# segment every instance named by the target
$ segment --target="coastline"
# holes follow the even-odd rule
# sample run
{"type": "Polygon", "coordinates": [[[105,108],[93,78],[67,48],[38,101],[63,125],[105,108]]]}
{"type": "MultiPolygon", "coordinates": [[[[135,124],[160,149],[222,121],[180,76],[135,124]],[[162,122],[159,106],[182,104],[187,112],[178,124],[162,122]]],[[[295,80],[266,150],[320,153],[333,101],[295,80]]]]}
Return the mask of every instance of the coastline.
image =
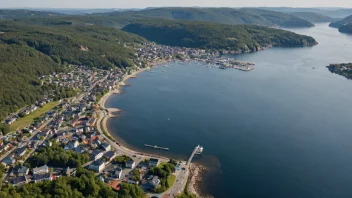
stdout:
{"type": "Polygon", "coordinates": [[[120,88],[126,85],[126,81],[131,78],[136,78],[138,74],[148,69],[146,68],[141,68],[136,71],[135,71],[128,75],[124,76],[124,77],[117,85],[101,98],[98,104],[101,108],[107,111],[107,115],[105,116],[101,122],[101,125],[103,129],[109,136],[108,138],[110,138],[114,141],[118,142],[118,145],[124,149],[124,150],[135,153],[139,153],[138,152],[130,149],[120,144],[120,142],[118,141],[112,136],[107,127],[107,123],[108,119],[118,116],[116,114],[123,111],[117,108],[106,108],[105,105],[107,99],[113,94],[120,94],[121,92],[120,88]]]}
{"type": "MultiPolygon", "coordinates": [[[[102,119],[101,117],[100,127],[105,135],[104,136],[112,141],[116,145],[121,149],[124,150],[123,153],[128,153],[146,157],[154,157],[162,159],[166,162],[171,158],[169,157],[158,154],[151,153],[144,151],[140,151],[128,148],[128,143],[124,142],[121,138],[115,138],[108,129],[107,122],[110,118],[117,117],[122,110],[115,108],[108,108],[104,105],[109,97],[114,94],[121,94],[121,87],[127,85],[126,81],[131,78],[136,78],[138,74],[145,71],[150,69],[150,66],[145,68],[140,68],[136,71],[135,71],[128,75],[125,75],[121,81],[112,89],[99,100],[98,105],[100,106],[102,119]]],[[[201,197],[212,198],[212,196],[207,195],[203,197],[203,193],[200,187],[200,183],[204,180],[202,174],[208,170],[202,165],[191,163],[189,169],[188,180],[188,184],[184,188],[197,197],[201,197]]],[[[173,61],[175,60],[161,60],[153,63],[152,62],[152,66],[155,66],[173,61]]]]}
{"type": "Polygon", "coordinates": [[[204,194],[201,189],[199,184],[204,180],[203,176],[205,172],[207,172],[208,171],[206,167],[199,164],[194,164],[194,163],[190,165],[190,170],[189,181],[188,186],[186,186],[188,192],[195,195],[196,197],[209,198],[214,198],[212,195],[204,194]]]}
{"type": "Polygon", "coordinates": [[[138,70],[131,73],[131,74],[124,76],[124,78],[112,89],[100,99],[99,103],[98,103],[101,108],[109,110],[113,110],[114,109],[118,111],[122,111],[120,109],[114,108],[106,108],[105,105],[106,100],[113,94],[120,94],[121,92],[120,88],[123,86],[127,85],[126,82],[128,79],[132,78],[136,78],[138,74],[148,69],[146,68],[142,68],[138,70]]]}
{"type": "Polygon", "coordinates": [[[136,71],[135,71],[128,75],[125,75],[123,79],[112,89],[99,100],[98,104],[102,110],[107,112],[107,115],[104,116],[101,122],[101,126],[102,130],[106,133],[109,139],[116,143],[119,147],[128,152],[143,156],[152,157],[156,157],[162,159],[167,160],[171,159],[169,157],[157,155],[152,153],[144,152],[145,151],[142,152],[128,148],[127,146],[122,143],[125,141],[118,141],[109,131],[107,126],[107,122],[110,118],[117,117],[118,112],[119,113],[123,111],[117,108],[109,108],[105,107],[106,100],[113,94],[120,94],[122,90],[120,90],[122,86],[127,86],[126,81],[131,78],[136,78],[138,74],[145,71],[150,69],[150,67],[170,62],[171,61],[165,60],[159,60],[161,61],[154,62],[148,67],[144,68],[140,68],[136,71]]]}

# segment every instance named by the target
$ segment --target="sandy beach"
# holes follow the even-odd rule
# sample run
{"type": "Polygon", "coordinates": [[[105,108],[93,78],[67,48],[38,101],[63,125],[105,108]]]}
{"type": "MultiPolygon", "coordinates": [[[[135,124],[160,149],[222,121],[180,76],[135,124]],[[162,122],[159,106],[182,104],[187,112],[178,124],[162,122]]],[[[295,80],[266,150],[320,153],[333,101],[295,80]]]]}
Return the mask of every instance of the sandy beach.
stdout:
{"type": "MultiPolygon", "coordinates": [[[[106,108],[105,105],[106,100],[113,94],[119,94],[121,93],[120,88],[123,86],[127,85],[126,81],[131,78],[136,78],[138,74],[149,69],[150,68],[142,68],[136,71],[135,71],[130,74],[125,76],[114,88],[102,97],[99,102],[99,106],[108,112],[107,116],[105,116],[101,122],[103,130],[105,130],[110,137],[116,141],[110,133],[107,126],[107,122],[110,118],[118,116],[118,113],[122,111],[121,110],[117,108],[106,108]]],[[[145,153],[146,152],[141,153],[130,149],[125,146],[121,145],[121,141],[118,141],[119,145],[125,150],[127,150],[132,153],[138,153],[145,156],[152,157],[156,157],[168,160],[169,158],[162,156],[158,156],[153,154],[145,153]]],[[[159,63],[157,64],[162,64],[160,63],[159,63]]]]}
{"type": "Polygon", "coordinates": [[[107,126],[107,122],[109,118],[115,117],[117,116],[116,114],[120,112],[121,112],[121,110],[117,108],[106,108],[105,105],[107,99],[113,94],[119,94],[121,93],[120,89],[121,87],[126,85],[126,81],[131,78],[136,78],[138,74],[148,69],[146,68],[142,68],[136,71],[135,71],[128,75],[125,75],[123,79],[112,89],[100,99],[99,103],[98,103],[101,108],[105,109],[108,113],[108,115],[103,118],[102,122],[102,126],[104,130],[108,133],[110,137],[112,137],[108,130],[107,126]]]}
{"type": "MultiPolygon", "coordinates": [[[[122,87],[120,86],[124,86],[126,85],[126,81],[131,78],[136,78],[138,74],[148,69],[146,68],[142,68],[138,70],[131,73],[132,74],[127,75],[110,91],[101,98],[99,102],[99,106],[105,109],[105,103],[107,99],[112,95],[110,94],[120,94],[121,92],[120,88],[122,87]]],[[[112,110],[111,108],[108,109],[112,110]]]]}

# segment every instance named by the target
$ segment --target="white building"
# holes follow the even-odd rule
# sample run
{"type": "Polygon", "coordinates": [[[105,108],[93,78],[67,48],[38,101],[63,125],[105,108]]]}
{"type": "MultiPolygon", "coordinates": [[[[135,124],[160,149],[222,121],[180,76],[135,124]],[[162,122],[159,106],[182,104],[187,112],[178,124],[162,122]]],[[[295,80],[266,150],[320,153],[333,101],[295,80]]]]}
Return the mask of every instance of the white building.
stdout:
{"type": "Polygon", "coordinates": [[[158,176],[154,176],[150,183],[154,186],[155,189],[160,183],[160,181],[158,177],[158,176]]]}
{"type": "Polygon", "coordinates": [[[92,152],[92,158],[93,160],[97,160],[101,158],[102,158],[102,157],[104,153],[102,151],[96,150],[92,152]]]}
{"type": "Polygon", "coordinates": [[[99,173],[105,169],[105,165],[104,161],[101,160],[93,162],[90,166],[89,164],[89,169],[90,169],[96,172],[100,172],[99,173]]]}
{"type": "Polygon", "coordinates": [[[33,171],[33,175],[40,174],[49,173],[49,167],[46,165],[36,168],[33,168],[32,173],[33,171]]]}
{"type": "Polygon", "coordinates": [[[149,162],[149,166],[151,167],[155,167],[158,166],[159,162],[159,160],[160,159],[150,158],[149,162]]]}
{"type": "Polygon", "coordinates": [[[35,174],[33,177],[33,181],[36,183],[42,181],[52,181],[52,177],[51,173],[46,173],[44,174],[35,174]]]}
{"type": "Polygon", "coordinates": [[[135,166],[135,162],[131,159],[130,159],[125,163],[125,167],[128,168],[129,168],[133,169],[135,166]]]}

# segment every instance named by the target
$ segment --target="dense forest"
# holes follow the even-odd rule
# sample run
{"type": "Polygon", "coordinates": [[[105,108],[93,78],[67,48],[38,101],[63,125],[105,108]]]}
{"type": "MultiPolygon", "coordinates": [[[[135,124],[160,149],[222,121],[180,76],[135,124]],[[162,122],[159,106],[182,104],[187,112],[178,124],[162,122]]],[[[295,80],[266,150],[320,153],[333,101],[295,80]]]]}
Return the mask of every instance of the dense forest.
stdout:
{"type": "Polygon", "coordinates": [[[121,183],[121,188],[119,192],[114,192],[111,187],[107,186],[104,182],[98,180],[94,172],[89,171],[83,168],[77,168],[76,177],[61,177],[57,179],[52,181],[48,181],[33,183],[26,184],[22,186],[16,187],[9,185],[4,185],[0,192],[0,197],[5,198],[46,198],[53,197],[74,198],[72,197],[79,198],[127,198],[131,197],[136,198],[141,198],[145,197],[143,190],[139,186],[121,183]]]}
{"type": "Polygon", "coordinates": [[[154,8],[152,9],[147,9],[135,11],[123,11],[99,13],[83,16],[71,16],[49,17],[28,17],[14,18],[14,20],[28,23],[46,25],[54,25],[60,22],[70,22],[74,24],[91,23],[91,24],[107,26],[118,28],[121,28],[128,24],[149,19],[158,18],[175,20],[202,21],[233,25],[236,24],[247,24],[267,26],[294,27],[311,27],[315,25],[306,20],[287,13],[272,11],[261,9],[248,8],[244,9],[226,8],[154,8]]]}
{"type": "Polygon", "coordinates": [[[114,67],[124,68],[132,65],[133,50],[123,46],[126,44],[141,43],[145,41],[143,38],[113,28],[88,25],[69,25],[43,26],[36,26],[6,21],[0,21],[0,84],[2,88],[0,90],[0,120],[3,120],[9,114],[27,105],[34,104],[37,100],[41,99],[46,90],[51,89],[51,87],[45,86],[41,86],[39,79],[40,76],[62,71],[62,65],[67,64],[76,64],[107,69],[114,67]],[[84,46],[88,50],[81,50],[84,46]]]}
{"type": "Polygon", "coordinates": [[[53,12],[41,11],[35,11],[23,9],[15,9],[17,10],[9,9],[4,9],[0,10],[0,19],[4,19],[21,18],[25,18],[44,17],[51,17],[64,15],[62,14],[53,12]]]}
{"type": "Polygon", "coordinates": [[[0,25],[2,33],[0,40],[7,45],[16,44],[30,47],[40,52],[49,56],[57,63],[83,64],[87,66],[103,68],[107,69],[114,66],[121,67],[127,67],[132,64],[130,60],[133,56],[133,51],[123,46],[126,43],[133,43],[137,42],[141,43],[145,40],[141,38],[113,28],[95,26],[93,25],[62,25],[46,27],[42,26],[28,26],[18,23],[2,22],[0,25]],[[87,47],[87,50],[82,50],[82,47],[87,47]]]}
{"type": "Polygon", "coordinates": [[[345,25],[344,25],[339,28],[339,32],[345,33],[352,34],[352,23],[350,23],[345,25]]]}
{"type": "Polygon", "coordinates": [[[260,7],[258,8],[268,10],[282,12],[286,13],[303,12],[311,12],[323,15],[335,19],[341,19],[352,14],[352,9],[350,8],[313,8],[293,7],[260,7]]]}
{"type": "Polygon", "coordinates": [[[315,45],[316,41],[312,37],[299,35],[291,32],[277,29],[268,28],[260,26],[244,25],[227,25],[204,22],[178,22],[167,20],[152,21],[127,25],[123,30],[129,32],[137,34],[144,37],[149,40],[162,44],[173,46],[177,46],[208,49],[227,50],[231,50],[239,52],[250,51],[256,51],[263,47],[270,45],[277,46],[308,46],[315,45]]]}
{"type": "Polygon", "coordinates": [[[160,8],[146,9],[138,11],[110,12],[106,13],[96,14],[95,15],[107,16],[124,17],[128,16],[131,17],[154,17],[166,19],[182,20],[197,21],[204,21],[217,23],[224,24],[251,24],[267,26],[294,27],[311,27],[315,25],[307,21],[292,15],[285,13],[260,9],[248,8],[239,9],[231,8],[204,8],[174,7],[169,8],[160,8]]]}
{"type": "Polygon", "coordinates": [[[328,26],[338,28],[342,27],[342,26],[347,24],[352,23],[352,15],[349,16],[343,19],[336,22],[330,23],[330,25],[328,26]]]}
{"type": "Polygon", "coordinates": [[[310,22],[313,23],[319,23],[330,22],[334,21],[334,19],[330,17],[317,13],[311,12],[295,12],[290,14],[310,22]]]}
{"type": "Polygon", "coordinates": [[[13,44],[9,45],[0,42],[0,87],[1,85],[0,94],[0,120],[6,117],[9,113],[14,112],[25,105],[34,104],[37,100],[41,99],[47,88],[40,86],[39,76],[48,74],[62,70],[51,58],[29,47],[18,44],[13,44]]]}

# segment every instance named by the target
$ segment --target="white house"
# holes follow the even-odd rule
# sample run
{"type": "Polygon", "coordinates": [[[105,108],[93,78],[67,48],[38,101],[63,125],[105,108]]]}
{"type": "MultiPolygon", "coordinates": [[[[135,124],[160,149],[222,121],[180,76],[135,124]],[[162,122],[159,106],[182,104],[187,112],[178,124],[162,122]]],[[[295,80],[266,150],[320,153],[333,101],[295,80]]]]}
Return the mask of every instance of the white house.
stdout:
{"type": "Polygon", "coordinates": [[[105,169],[105,165],[104,161],[100,160],[98,161],[96,161],[92,163],[89,167],[89,169],[90,169],[96,172],[100,172],[99,173],[105,169]]]}
{"type": "Polygon", "coordinates": [[[150,183],[154,186],[155,189],[160,183],[160,181],[158,177],[158,176],[154,176],[150,183]]]}
{"type": "Polygon", "coordinates": [[[103,142],[101,145],[105,151],[110,151],[111,149],[111,145],[107,143],[103,142]]]}
{"type": "Polygon", "coordinates": [[[52,181],[52,177],[51,173],[46,173],[44,174],[35,174],[33,177],[33,181],[36,183],[42,181],[52,181]]]}
{"type": "Polygon", "coordinates": [[[33,171],[33,175],[40,174],[49,173],[49,167],[46,165],[36,168],[33,168],[32,173],[33,171]]]}
{"type": "Polygon", "coordinates": [[[103,152],[99,150],[94,150],[96,151],[93,151],[91,155],[92,155],[92,159],[94,160],[98,160],[98,159],[102,158],[102,157],[104,153],[105,152],[103,152]]]}
{"type": "Polygon", "coordinates": [[[131,168],[132,170],[135,166],[135,162],[131,159],[130,159],[126,161],[125,166],[127,168],[131,168]]]}
{"type": "Polygon", "coordinates": [[[155,167],[158,166],[159,162],[159,160],[160,159],[150,158],[149,162],[149,166],[151,167],[155,167]]]}

